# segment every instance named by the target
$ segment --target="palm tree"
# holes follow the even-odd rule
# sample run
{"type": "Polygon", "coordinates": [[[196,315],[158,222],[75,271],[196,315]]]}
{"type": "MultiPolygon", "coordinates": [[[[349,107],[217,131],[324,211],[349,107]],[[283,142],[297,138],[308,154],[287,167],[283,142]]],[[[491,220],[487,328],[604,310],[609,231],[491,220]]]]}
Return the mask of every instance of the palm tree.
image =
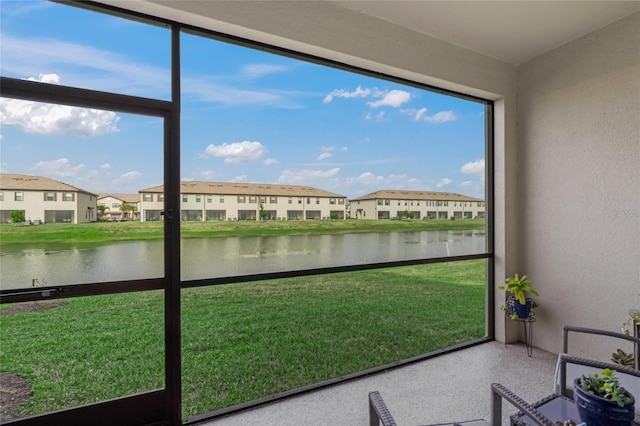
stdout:
{"type": "Polygon", "coordinates": [[[104,216],[104,214],[106,210],[109,210],[109,207],[101,204],[97,206],[97,209],[99,212],[100,217],[104,216]]]}

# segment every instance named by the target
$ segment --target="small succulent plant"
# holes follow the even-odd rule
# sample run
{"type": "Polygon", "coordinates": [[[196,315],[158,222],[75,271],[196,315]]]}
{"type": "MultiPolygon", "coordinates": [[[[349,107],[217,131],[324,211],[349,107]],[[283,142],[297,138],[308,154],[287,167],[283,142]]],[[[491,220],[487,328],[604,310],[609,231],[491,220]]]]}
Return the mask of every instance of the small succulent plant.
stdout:
{"type": "Polygon", "coordinates": [[[579,384],[581,388],[590,393],[615,402],[621,407],[630,399],[625,389],[619,384],[618,380],[615,376],[615,370],[606,368],[600,374],[596,373],[588,376],[582,375],[579,384]]]}

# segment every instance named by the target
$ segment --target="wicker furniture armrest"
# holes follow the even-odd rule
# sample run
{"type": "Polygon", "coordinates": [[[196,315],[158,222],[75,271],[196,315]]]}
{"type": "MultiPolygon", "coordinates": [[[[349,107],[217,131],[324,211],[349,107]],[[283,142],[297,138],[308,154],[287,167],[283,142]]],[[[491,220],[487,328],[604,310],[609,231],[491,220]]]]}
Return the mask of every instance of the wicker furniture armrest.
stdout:
{"type": "Polygon", "coordinates": [[[491,383],[492,398],[491,424],[494,426],[500,426],[502,418],[502,400],[503,398],[522,412],[525,413],[531,417],[538,426],[554,426],[554,423],[546,417],[535,408],[504,386],[498,383],[491,383]]]}
{"type": "Polygon", "coordinates": [[[369,393],[369,412],[370,426],[397,426],[395,421],[392,416],[378,391],[373,391],[369,393]]]}

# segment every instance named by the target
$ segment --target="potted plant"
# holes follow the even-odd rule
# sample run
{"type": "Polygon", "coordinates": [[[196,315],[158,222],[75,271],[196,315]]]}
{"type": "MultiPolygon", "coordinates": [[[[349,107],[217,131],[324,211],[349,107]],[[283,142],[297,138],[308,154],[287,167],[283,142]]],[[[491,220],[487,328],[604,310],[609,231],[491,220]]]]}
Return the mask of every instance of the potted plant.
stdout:
{"type": "Polygon", "coordinates": [[[531,309],[534,304],[532,299],[526,296],[528,293],[539,297],[539,293],[530,286],[531,280],[527,274],[520,277],[517,272],[516,274],[506,279],[504,285],[498,286],[499,290],[504,290],[512,294],[507,300],[507,305],[502,305],[501,308],[509,313],[512,319],[529,317],[531,309]]]}
{"type": "Polygon", "coordinates": [[[583,375],[574,380],[574,398],[580,419],[588,425],[630,426],[635,416],[634,404],[636,399],[620,385],[615,375],[615,370],[606,368],[600,374],[596,373],[588,376],[583,375]]]}

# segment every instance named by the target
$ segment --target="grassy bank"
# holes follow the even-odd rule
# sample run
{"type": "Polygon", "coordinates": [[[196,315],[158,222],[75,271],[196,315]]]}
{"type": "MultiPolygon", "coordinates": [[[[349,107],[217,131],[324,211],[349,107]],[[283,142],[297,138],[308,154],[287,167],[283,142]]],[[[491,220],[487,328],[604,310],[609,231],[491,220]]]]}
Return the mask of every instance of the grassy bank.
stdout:
{"type": "MultiPolygon", "coordinates": [[[[324,221],[266,221],[262,222],[252,221],[226,222],[181,222],[181,233],[183,238],[227,237],[284,235],[325,234],[368,232],[411,232],[429,230],[448,230],[483,229],[486,221],[479,219],[465,219],[461,220],[350,220],[324,221]]],[[[83,224],[49,224],[33,226],[16,226],[8,224],[0,225],[0,245],[16,244],[67,243],[94,243],[156,239],[163,238],[163,224],[159,222],[99,222],[83,224]]]]}
{"type": "MultiPolygon", "coordinates": [[[[182,303],[183,324],[183,408],[185,417],[208,412],[320,381],[334,378],[484,336],[484,260],[471,261],[286,279],[183,290],[182,303]]],[[[46,412],[164,386],[162,292],[150,292],[69,299],[68,305],[46,311],[17,314],[0,318],[0,371],[17,373],[26,376],[34,392],[33,399],[22,407],[25,415],[46,412]]]]}

